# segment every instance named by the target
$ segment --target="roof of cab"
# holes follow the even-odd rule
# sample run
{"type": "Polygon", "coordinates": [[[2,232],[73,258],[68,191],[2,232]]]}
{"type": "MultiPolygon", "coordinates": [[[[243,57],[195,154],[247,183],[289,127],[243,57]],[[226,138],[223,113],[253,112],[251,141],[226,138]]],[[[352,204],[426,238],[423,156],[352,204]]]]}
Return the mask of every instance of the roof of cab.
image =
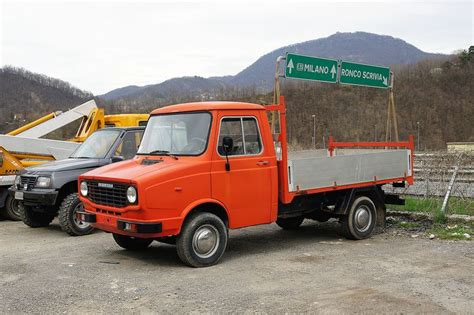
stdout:
{"type": "Polygon", "coordinates": [[[202,102],[186,103],[174,105],[166,106],[155,110],[150,113],[153,115],[167,113],[181,112],[194,111],[217,110],[265,110],[264,106],[256,104],[240,102],[214,101],[216,102],[202,102]]]}

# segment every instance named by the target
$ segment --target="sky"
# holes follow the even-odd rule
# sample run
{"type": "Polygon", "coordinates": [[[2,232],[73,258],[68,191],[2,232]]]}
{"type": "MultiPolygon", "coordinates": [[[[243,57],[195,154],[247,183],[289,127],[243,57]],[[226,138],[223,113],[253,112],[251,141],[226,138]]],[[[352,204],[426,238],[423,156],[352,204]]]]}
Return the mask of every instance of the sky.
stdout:
{"type": "Polygon", "coordinates": [[[236,74],[270,51],[286,45],[329,36],[337,32],[365,31],[400,38],[426,52],[449,53],[474,45],[474,1],[406,1],[280,1],[276,0],[208,1],[117,1],[107,0],[85,1],[42,1],[0,0],[0,64],[17,66],[67,81],[77,87],[99,95],[123,86],[155,84],[174,77],[197,75],[205,77],[236,74]]]}

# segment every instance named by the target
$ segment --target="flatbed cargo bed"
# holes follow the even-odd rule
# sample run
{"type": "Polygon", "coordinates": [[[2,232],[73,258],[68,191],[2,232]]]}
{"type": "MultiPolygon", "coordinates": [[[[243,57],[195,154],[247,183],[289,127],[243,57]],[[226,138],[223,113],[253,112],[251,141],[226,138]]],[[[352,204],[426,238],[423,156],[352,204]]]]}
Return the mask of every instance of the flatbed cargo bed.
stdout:
{"type": "Polygon", "coordinates": [[[389,180],[395,181],[401,179],[411,176],[411,151],[408,149],[342,149],[334,150],[332,156],[329,150],[322,149],[320,150],[314,150],[291,152],[288,153],[288,188],[290,192],[295,192],[303,190],[326,189],[324,188],[336,189],[342,186],[366,183],[374,184],[389,180]]]}

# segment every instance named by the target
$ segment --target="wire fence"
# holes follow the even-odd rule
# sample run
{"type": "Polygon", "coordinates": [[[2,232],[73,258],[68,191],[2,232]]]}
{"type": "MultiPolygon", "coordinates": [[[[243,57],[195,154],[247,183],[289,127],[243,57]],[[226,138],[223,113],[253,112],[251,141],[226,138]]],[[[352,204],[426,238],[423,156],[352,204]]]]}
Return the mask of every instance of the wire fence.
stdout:
{"type": "Polygon", "coordinates": [[[474,215],[474,153],[466,152],[458,152],[454,153],[442,152],[432,152],[430,153],[421,153],[415,154],[414,172],[415,174],[415,184],[409,187],[403,188],[394,188],[387,186],[388,191],[406,196],[406,201],[405,210],[415,210],[425,212],[432,212],[441,210],[444,198],[448,190],[450,181],[454,179],[446,209],[446,214],[461,214],[474,215]]]}

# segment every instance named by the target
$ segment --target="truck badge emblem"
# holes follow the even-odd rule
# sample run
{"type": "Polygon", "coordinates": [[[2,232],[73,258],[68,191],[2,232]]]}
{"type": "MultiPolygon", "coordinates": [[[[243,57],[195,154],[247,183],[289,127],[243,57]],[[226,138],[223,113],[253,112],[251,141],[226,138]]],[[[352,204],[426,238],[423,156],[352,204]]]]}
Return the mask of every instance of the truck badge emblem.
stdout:
{"type": "Polygon", "coordinates": [[[114,188],[113,184],[107,183],[98,183],[98,187],[107,188],[114,188]]]}

